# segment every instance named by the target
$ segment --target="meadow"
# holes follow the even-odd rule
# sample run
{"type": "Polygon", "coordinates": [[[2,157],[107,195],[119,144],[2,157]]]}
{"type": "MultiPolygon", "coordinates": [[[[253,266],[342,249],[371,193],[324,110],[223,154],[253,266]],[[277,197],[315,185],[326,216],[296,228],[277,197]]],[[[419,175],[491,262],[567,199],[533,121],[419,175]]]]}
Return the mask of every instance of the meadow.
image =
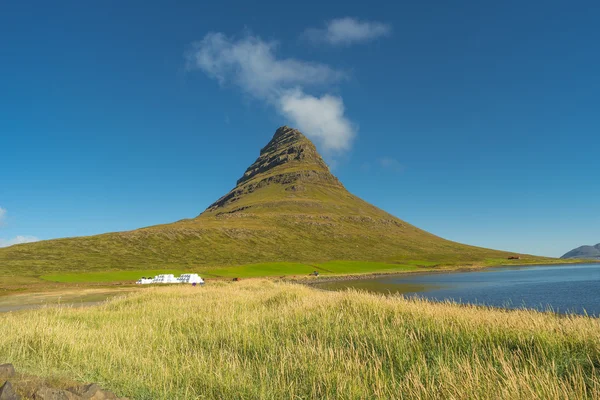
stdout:
{"type": "Polygon", "coordinates": [[[84,309],[52,308],[0,315],[0,362],[13,362],[18,370],[41,376],[97,382],[132,399],[346,398],[467,399],[503,398],[508,399],[591,399],[600,397],[600,320],[591,318],[524,311],[511,311],[424,301],[357,292],[324,292],[301,285],[270,280],[251,279],[238,282],[213,282],[203,287],[182,287],[144,288],[101,305],[84,309]]]}
{"type": "Polygon", "coordinates": [[[42,275],[41,279],[53,282],[69,283],[102,282],[134,281],[143,276],[152,276],[160,274],[180,274],[188,272],[201,273],[202,277],[217,278],[287,276],[301,275],[306,276],[317,270],[321,274],[332,274],[341,275],[386,272],[400,272],[413,271],[422,268],[435,266],[435,263],[423,261],[413,261],[401,264],[378,262],[342,261],[331,261],[323,263],[305,263],[283,262],[260,263],[226,267],[199,267],[193,270],[168,269],[108,271],[102,272],[64,273],[42,275]]]}

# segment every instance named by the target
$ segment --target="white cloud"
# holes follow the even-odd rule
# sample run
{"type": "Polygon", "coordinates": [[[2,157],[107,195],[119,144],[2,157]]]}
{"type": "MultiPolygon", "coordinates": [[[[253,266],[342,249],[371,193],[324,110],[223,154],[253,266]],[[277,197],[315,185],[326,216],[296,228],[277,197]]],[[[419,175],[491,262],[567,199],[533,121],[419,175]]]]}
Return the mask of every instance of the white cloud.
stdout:
{"type": "Polygon", "coordinates": [[[277,42],[267,42],[255,36],[248,35],[238,40],[231,39],[220,33],[209,33],[200,41],[193,44],[192,49],[187,55],[188,68],[201,70],[222,84],[233,83],[255,98],[265,101],[271,105],[310,138],[316,140],[325,151],[342,151],[350,148],[352,139],[355,135],[355,127],[344,115],[343,100],[339,97],[328,94],[318,97],[306,93],[305,88],[328,86],[345,78],[346,74],[324,64],[304,61],[291,58],[278,59],[275,54],[277,47],[277,42]]]}
{"type": "Polygon", "coordinates": [[[333,96],[327,94],[321,97],[316,97],[306,94],[299,90],[286,92],[280,100],[281,112],[296,124],[301,132],[310,132],[312,136],[321,143],[325,149],[336,151],[342,151],[349,150],[355,133],[351,123],[344,116],[344,106],[341,98],[333,96]]]}
{"type": "Polygon", "coordinates": [[[403,165],[397,160],[393,158],[389,157],[383,157],[378,160],[381,167],[396,172],[402,172],[404,169],[403,165]]]}
{"type": "Polygon", "coordinates": [[[17,236],[11,239],[0,239],[0,248],[5,247],[11,246],[16,244],[20,244],[34,242],[38,241],[40,240],[36,237],[32,236],[17,236]]]}
{"type": "Polygon", "coordinates": [[[370,21],[362,21],[349,17],[345,17],[331,20],[327,22],[325,27],[320,29],[314,28],[307,29],[303,35],[310,40],[316,43],[325,43],[336,46],[341,46],[370,41],[380,37],[391,35],[392,30],[391,26],[380,22],[370,21]]]}
{"type": "Polygon", "coordinates": [[[248,36],[236,41],[231,39],[220,33],[209,33],[200,41],[193,44],[192,50],[188,55],[188,67],[201,69],[208,75],[216,79],[221,83],[232,81],[251,94],[261,98],[276,95],[282,90],[299,85],[314,85],[328,83],[341,79],[345,75],[323,64],[307,62],[294,59],[277,59],[274,54],[277,47],[277,42],[266,42],[257,37],[248,36]]]}
{"type": "Polygon", "coordinates": [[[4,221],[4,219],[6,215],[6,209],[3,209],[1,206],[0,208],[0,226],[4,221]]]}

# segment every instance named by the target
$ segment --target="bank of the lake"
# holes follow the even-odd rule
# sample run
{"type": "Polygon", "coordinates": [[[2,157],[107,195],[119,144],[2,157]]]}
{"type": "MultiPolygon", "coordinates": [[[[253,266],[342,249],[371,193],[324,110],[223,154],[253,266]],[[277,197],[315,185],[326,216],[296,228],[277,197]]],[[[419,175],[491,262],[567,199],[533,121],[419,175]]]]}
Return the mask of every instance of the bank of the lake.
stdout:
{"type": "Polygon", "coordinates": [[[317,288],[331,290],[343,290],[349,288],[379,293],[416,296],[435,301],[450,301],[508,308],[530,308],[542,311],[551,310],[562,313],[572,312],[581,314],[600,315],[600,263],[582,264],[496,267],[481,269],[421,272],[410,274],[343,278],[310,282],[317,288]]]}

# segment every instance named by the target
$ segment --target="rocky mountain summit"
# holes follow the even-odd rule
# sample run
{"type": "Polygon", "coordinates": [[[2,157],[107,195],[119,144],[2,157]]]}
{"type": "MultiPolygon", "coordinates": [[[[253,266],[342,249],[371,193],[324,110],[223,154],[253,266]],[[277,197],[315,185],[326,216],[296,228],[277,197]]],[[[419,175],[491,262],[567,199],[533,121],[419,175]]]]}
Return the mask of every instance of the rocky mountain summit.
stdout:
{"type": "Polygon", "coordinates": [[[277,130],[269,143],[261,149],[260,154],[256,161],[248,167],[242,177],[238,180],[235,188],[208,207],[207,211],[214,211],[225,206],[236,202],[241,197],[263,187],[273,184],[285,185],[287,191],[299,191],[306,190],[302,183],[309,183],[329,186],[340,189],[345,190],[339,180],[331,174],[327,165],[319,154],[314,144],[299,131],[283,125],[277,130]]]}
{"type": "Polygon", "coordinates": [[[295,163],[303,166],[303,169],[312,170],[315,172],[327,172],[326,180],[334,180],[339,186],[339,182],[329,172],[326,164],[321,157],[313,143],[304,136],[300,131],[286,126],[279,127],[270,142],[260,151],[260,155],[256,161],[251,165],[247,169],[243,176],[237,182],[238,186],[262,173],[272,170],[281,165],[295,163]]]}
{"type": "Polygon", "coordinates": [[[592,247],[588,245],[581,246],[566,253],[560,258],[567,259],[592,259],[596,260],[596,259],[600,260],[600,243],[592,247]]]}

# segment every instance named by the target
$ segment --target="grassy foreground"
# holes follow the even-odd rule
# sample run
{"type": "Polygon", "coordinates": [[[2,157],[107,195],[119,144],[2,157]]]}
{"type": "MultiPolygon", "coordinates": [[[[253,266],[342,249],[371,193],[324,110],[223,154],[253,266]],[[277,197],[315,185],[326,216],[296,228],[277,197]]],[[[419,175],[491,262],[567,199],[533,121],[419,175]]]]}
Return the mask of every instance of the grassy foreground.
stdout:
{"type": "Polygon", "coordinates": [[[600,398],[600,320],[582,317],[563,317],[535,312],[492,310],[475,307],[433,303],[354,292],[325,292],[298,285],[262,280],[250,280],[236,283],[218,282],[202,288],[182,287],[148,288],[97,307],[84,309],[52,308],[0,316],[0,362],[12,361],[19,370],[43,376],[54,375],[77,380],[98,382],[117,392],[136,399],[257,398],[395,398],[440,399],[504,398],[508,399],[561,398],[567,399],[600,398]]]}

